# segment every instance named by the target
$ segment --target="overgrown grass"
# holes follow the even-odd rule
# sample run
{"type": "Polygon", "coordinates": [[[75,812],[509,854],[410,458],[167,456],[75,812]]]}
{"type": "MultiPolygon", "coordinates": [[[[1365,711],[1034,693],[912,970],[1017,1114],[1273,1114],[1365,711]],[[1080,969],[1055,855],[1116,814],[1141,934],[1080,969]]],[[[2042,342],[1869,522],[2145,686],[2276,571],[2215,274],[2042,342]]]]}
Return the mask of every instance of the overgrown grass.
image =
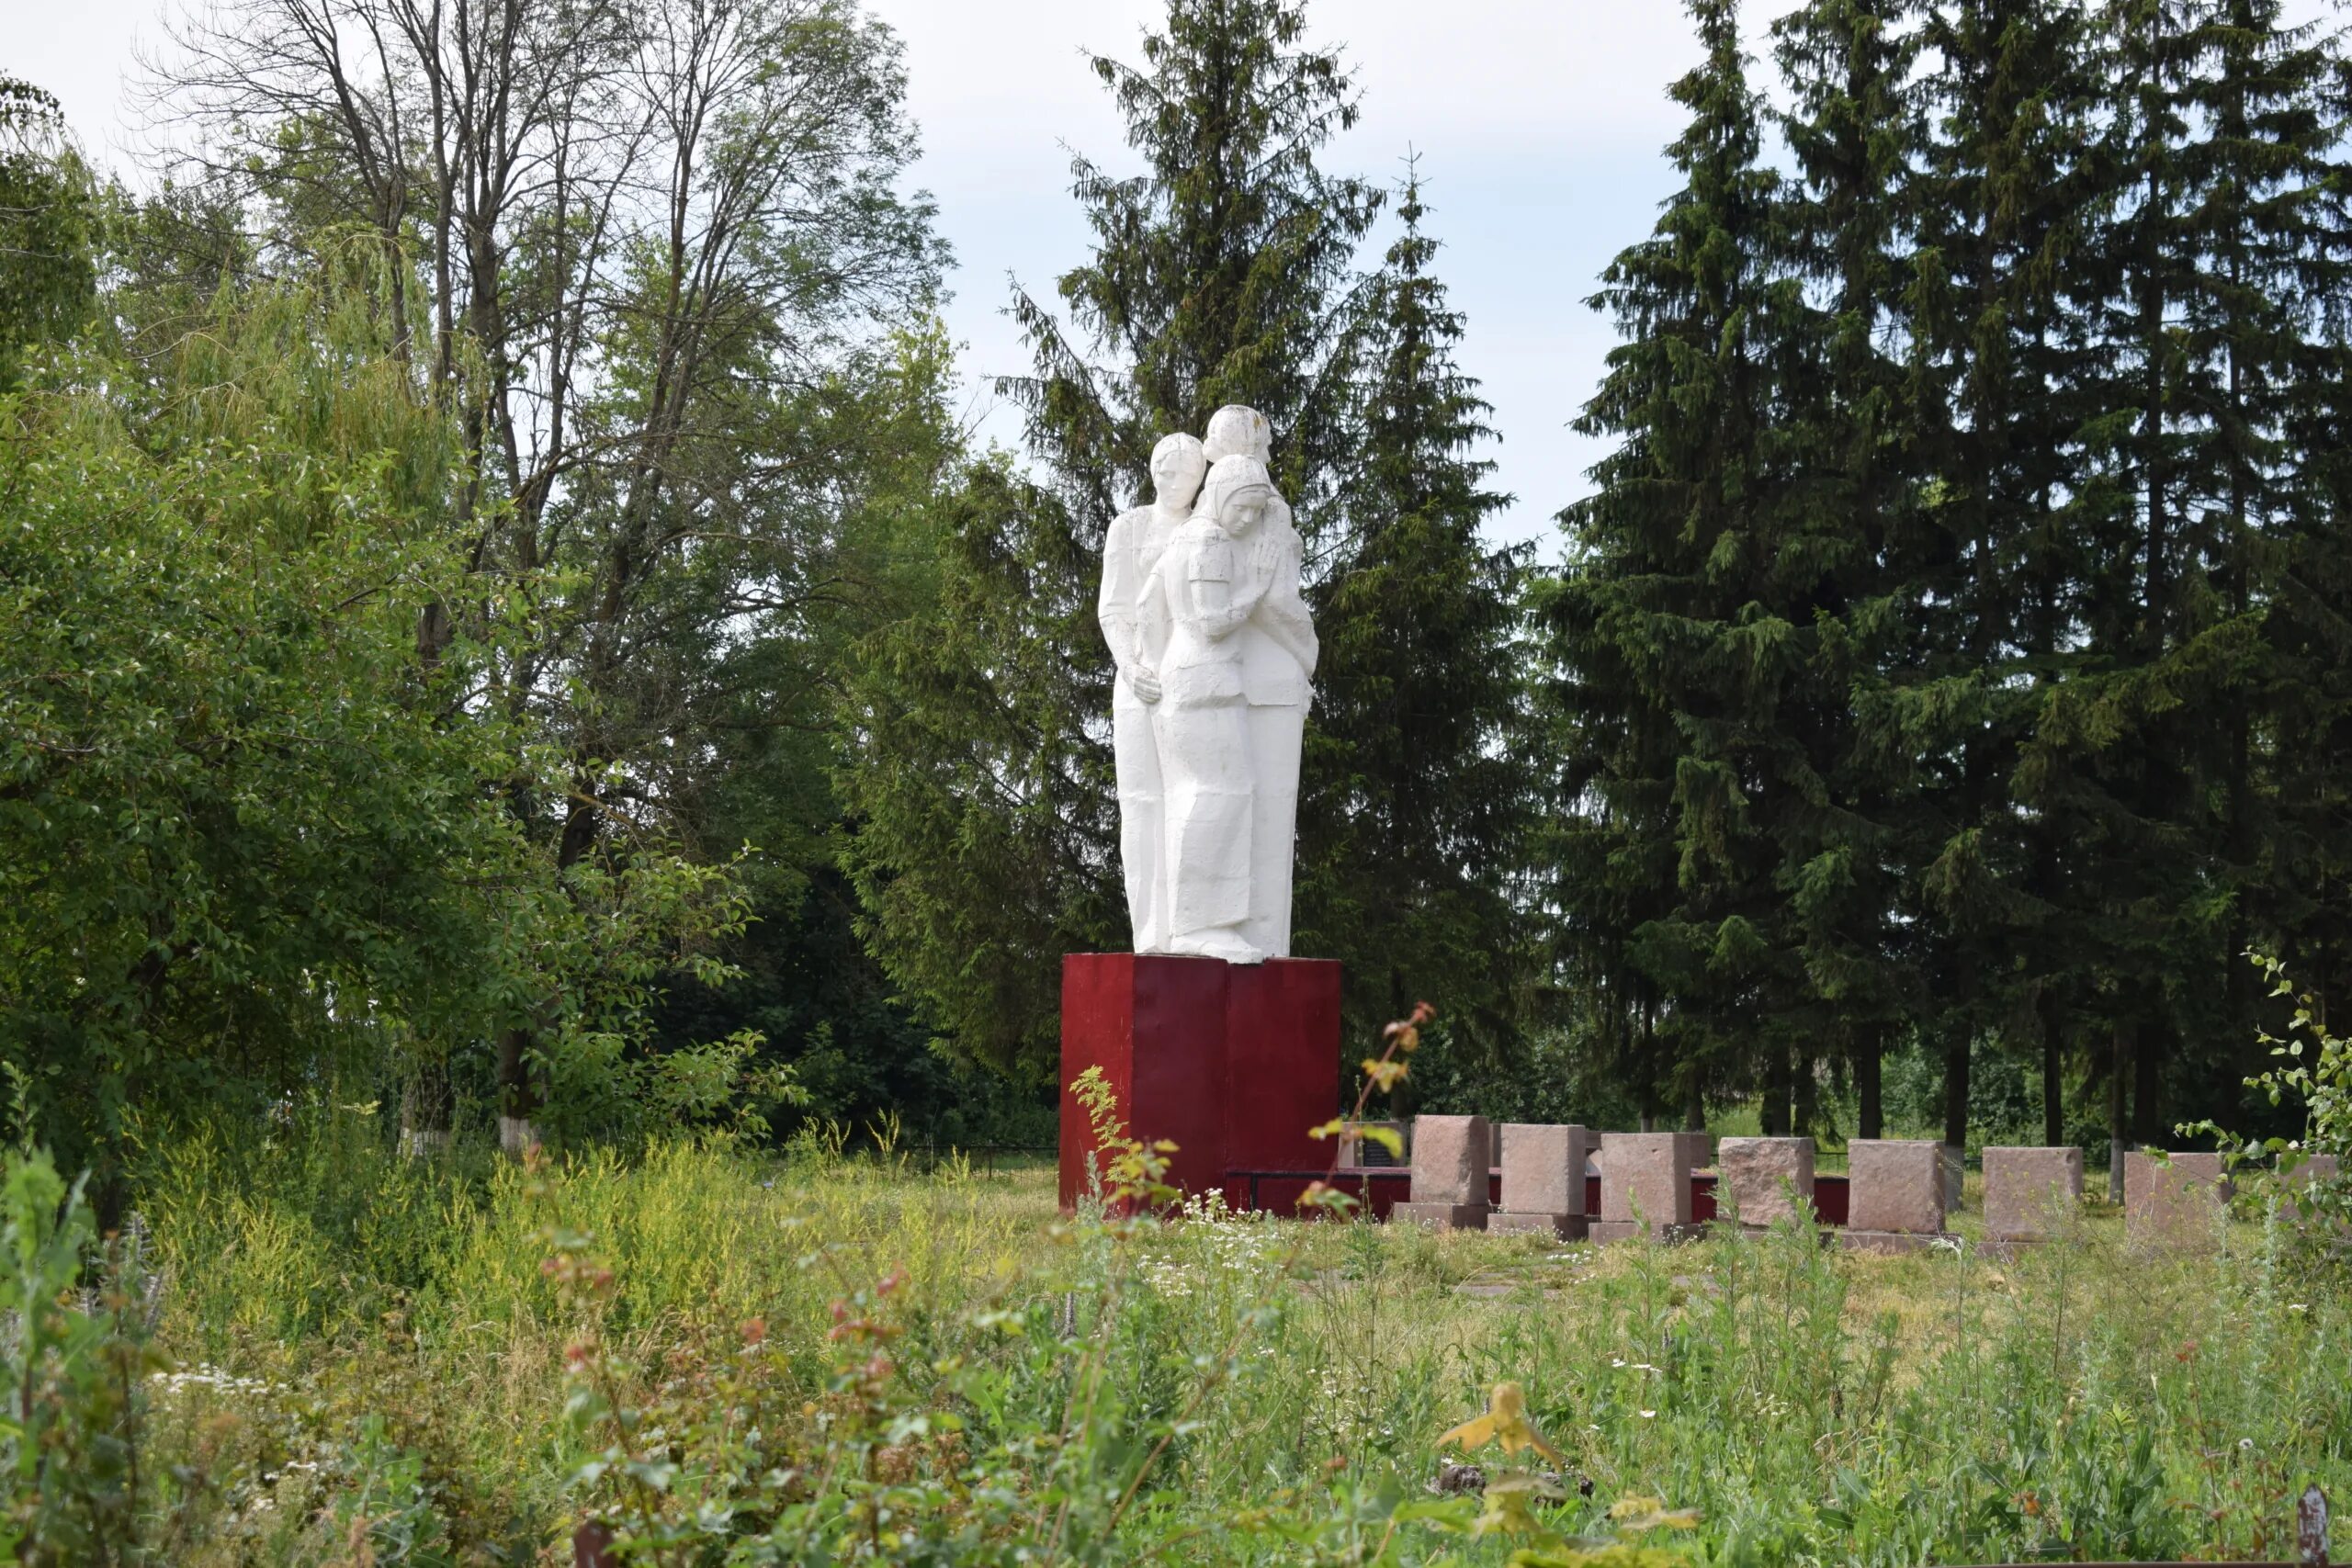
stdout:
{"type": "MultiPolygon", "coordinates": [[[[1465,1534],[1466,1515],[1408,1518],[1440,1470],[1433,1440],[1513,1380],[1561,1458],[1557,1529],[1605,1535],[1607,1506],[1632,1495],[1702,1510],[1696,1530],[1651,1540],[1708,1562],[1976,1562],[2030,1558],[2276,1558],[2290,1551],[2292,1499],[2309,1481],[2352,1498],[2352,1296],[2339,1268],[2297,1250],[2275,1225],[2235,1224],[2219,1258],[2133,1258],[2107,1212],[2088,1210],[2067,1242],[2006,1262],[1978,1253],[1850,1258],[1794,1235],[1600,1251],[1527,1239],[1221,1216],[1131,1227],[1057,1223],[1049,1172],[923,1175],[808,1145],[781,1160],[684,1143],[526,1171],[481,1155],[403,1161],[349,1115],[240,1154],[216,1136],[153,1150],[141,1202],[165,1285],[159,1343],[183,1371],[159,1388],[151,1445],[198,1483],[185,1561],[536,1561],[589,1511],[647,1520],[725,1498],[733,1522],[676,1538],[675,1562],[719,1561],[718,1538],[778,1531],[828,1485],[869,1485],[905,1515],[933,1506],[975,1540],[1028,1540],[1032,1561],[1506,1562],[1512,1540],[1465,1534]],[[614,1467],[580,1480],[580,1464],[605,1448],[666,1469],[650,1492],[614,1467]],[[845,1481],[834,1452],[873,1423],[845,1481]]],[[[971,1547],[932,1557],[873,1527],[874,1556],[980,1562],[971,1547]]]]}

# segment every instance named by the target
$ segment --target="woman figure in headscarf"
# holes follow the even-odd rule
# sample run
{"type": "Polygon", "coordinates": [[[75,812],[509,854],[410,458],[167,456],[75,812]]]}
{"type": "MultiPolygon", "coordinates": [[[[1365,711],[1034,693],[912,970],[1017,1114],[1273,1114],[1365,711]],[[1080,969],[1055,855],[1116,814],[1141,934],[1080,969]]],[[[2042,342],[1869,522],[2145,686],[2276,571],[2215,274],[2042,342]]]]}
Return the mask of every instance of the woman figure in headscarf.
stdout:
{"type": "Polygon", "coordinates": [[[1152,573],[1170,539],[1187,519],[1208,467],[1201,442],[1184,433],[1161,439],[1151,457],[1154,503],[1131,509],[1114,520],[1107,532],[1097,616],[1116,665],[1113,708],[1114,766],[1121,819],[1121,857],[1136,953],[1166,952],[1167,935],[1163,777],[1155,712],[1163,694],[1158,671],[1169,642],[1170,607],[1152,573]]]}
{"type": "MultiPolygon", "coordinates": [[[[1304,729],[1318,654],[1317,635],[1300,593],[1303,547],[1286,502],[1270,486],[1264,513],[1242,554],[1243,592],[1257,607],[1238,634],[1253,776],[1251,911],[1243,931],[1251,946],[1269,956],[1287,956],[1291,952],[1292,897],[1296,813],[1304,729]]],[[[1270,423],[1256,410],[1239,404],[1219,408],[1207,425],[1204,446],[1212,465],[1238,453],[1255,459],[1263,472],[1270,460],[1270,423]]]]}
{"type": "Polygon", "coordinates": [[[1236,635],[1250,620],[1264,592],[1248,570],[1248,544],[1273,493],[1264,466],[1248,455],[1232,455],[1212,465],[1191,518],[1171,535],[1152,576],[1170,610],[1170,639],[1159,663],[1159,728],[1165,819],[1168,950],[1253,964],[1268,955],[1247,936],[1252,893],[1253,776],[1241,645],[1236,635]]]}

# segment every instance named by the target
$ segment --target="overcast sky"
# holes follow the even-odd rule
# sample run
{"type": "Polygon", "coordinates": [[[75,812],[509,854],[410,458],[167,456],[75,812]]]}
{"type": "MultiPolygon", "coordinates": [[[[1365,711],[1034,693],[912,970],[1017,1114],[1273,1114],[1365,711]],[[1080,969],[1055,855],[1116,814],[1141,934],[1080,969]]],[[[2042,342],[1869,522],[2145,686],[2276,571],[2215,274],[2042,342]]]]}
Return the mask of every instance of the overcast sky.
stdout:
{"type": "MultiPolygon", "coordinates": [[[[1467,321],[1462,360],[1496,408],[1498,484],[1518,499],[1495,533],[1555,553],[1552,513],[1582,491],[1597,448],[1565,428],[1599,378],[1611,332],[1583,302],[1609,255],[1645,232],[1672,182],[1659,152],[1679,118],[1662,89],[1697,58],[1679,5],[1664,0],[1316,0],[1311,13],[1325,39],[1343,44],[1363,90],[1363,118],[1326,156],[1329,168],[1393,180],[1408,148],[1419,151],[1442,276],[1467,321]]],[[[1087,234],[1068,187],[1070,150],[1121,164],[1121,130],[1104,91],[1082,62],[1088,49],[1132,59],[1161,0],[867,0],[906,41],[910,103],[926,151],[913,180],[932,192],[957,261],[947,314],[983,433],[1012,445],[1018,428],[987,396],[985,377],[1025,368],[1027,359],[1003,311],[1011,276],[1040,293],[1084,254],[1087,234]]],[[[54,91],[85,148],[136,181],[143,157],[124,98],[137,45],[162,42],[162,17],[194,0],[0,0],[0,69],[54,91]]],[[[1749,8],[1759,48],[1761,28],[1786,0],[1762,0],[1749,8]]]]}

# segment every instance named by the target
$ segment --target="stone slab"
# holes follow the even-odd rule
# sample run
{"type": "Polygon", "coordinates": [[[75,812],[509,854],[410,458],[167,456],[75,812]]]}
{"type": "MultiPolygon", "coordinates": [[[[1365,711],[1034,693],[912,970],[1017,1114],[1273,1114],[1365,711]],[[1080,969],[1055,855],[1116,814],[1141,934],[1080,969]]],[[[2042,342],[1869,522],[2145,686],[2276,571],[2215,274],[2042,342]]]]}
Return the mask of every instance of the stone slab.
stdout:
{"type": "Polygon", "coordinates": [[[1583,1215],[1585,1209],[1585,1171],[1590,1142],[1589,1130],[1580,1125],[1508,1123],[1500,1125],[1501,1208],[1516,1213],[1583,1215]]]}
{"type": "Polygon", "coordinates": [[[1857,1230],[1849,1228],[1840,1234],[1840,1243],[1846,1250],[1895,1255],[1909,1254],[1928,1250],[1940,1244],[1953,1243],[1957,1239],[1946,1234],[1903,1231],[1857,1230]]]}
{"type": "Polygon", "coordinates": [[[1848,1145],[1849,1205],[1848,1224],[1850,1231],[1939,1235],[1944,1231],[1945,1205],[1944,1145],[1931,1140],[1854,1140],[1848,1145]]]}
{"type": "Polygon", "coordinates": [[[1583,1240],[1588,1236],[1589,1217],[1582,1213],[1517,1212],[1497,1209],[1488,1213],[1485,1228],[1491,1234],[1542,1233],[1570,1240],[1583,1240]]]}
{"type": "Polygon", "coordinates": [[[1657,1235],[1690,1224],[1691,1192],[1689,1135],[1676,1133],[1604,1133],[1598,1159],[1602,1174],[1602,1221],[1627,1224],[1639,1216],[1657,1235]]]}
{"type": "Polygon", "coordinates": [[[1815,1146],[1811,1137],[1724,1137],[1716,1152],[1718,1203],[1726,1196],[1743,1226],[1764,1228],[1788,1216],[1814,1218],[1815,1146]]]}
{"type": "Polygon", "coordinates": [[[2176,1153],[2165,1158],[2152,1153],[2135,1152],[2126,1155],[2126,1240],[2143,1250],[2179,1251],[2209,1250],[2218,1247],[2230,1188],[2220,1154],[2176,1153]]]}
{"type": "Polygon", "coordinates": [[[1413,1204],[1475,1205],[1484,1209],[1488,1203],[1490,1127],[1483,1116],[1422,1115],[1415,1119],[1409,1195],[1413,1204]]]}
{"type": "Polygon", "coordinates": [[[2081,1201],[2085,1190],[2084,1152],[2079,1146],[1989,1146],[1983,1150],[1984,1231],[1987,1240],[2027,1241],[2045,1239],[2052,1234],[2053,1221],[2072,1212],[2081,1201]]]}
{"type": "Polygon", "coordinates": [[[1454,1204],[1436,1202],[1409,1201],[1395,1204],[1388,1214],[1391,1224],[1416,1224],[1441,1230],[1484,1230],[1491,1212],[1485,1203],[1454,1204]]]}

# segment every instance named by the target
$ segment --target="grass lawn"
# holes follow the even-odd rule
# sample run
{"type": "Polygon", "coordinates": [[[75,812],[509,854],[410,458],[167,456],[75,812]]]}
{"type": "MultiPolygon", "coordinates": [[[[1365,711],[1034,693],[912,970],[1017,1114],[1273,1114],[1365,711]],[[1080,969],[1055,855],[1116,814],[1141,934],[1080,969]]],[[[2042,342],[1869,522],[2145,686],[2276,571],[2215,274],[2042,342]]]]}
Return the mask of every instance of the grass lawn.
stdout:
{"type": "Polygon", "coordinates": [[[1629,1536],[1607,1556],[1632,1562],[1644,1547],[1705,1562],[1980,1562],[2030,1559],[2276,1558],[2291,1554],[2292,1500],[2311,1481],[2352,1500],[2352,1293],[2342,1272],[2260,1220],[2234,1224],[2217,1258],[2133,1258],[2111,1210],[2086,1208],[2069,1238],[2009,1262],[1978,1253],[1852,1258],[1791,1235],[1601,1250],[1521,1238],[1209,1215],[1128,1226],[1057,1220],[1049,1171],[922,1174],[809,1149],[780,1160],[684,1145],[525,1172],[482,1156],[435,1165],[394,1159],[346,1128],[323,1127],[256,1156],[198,1139],[157,1153],[144,1210],[164,1282],[158,1339],[176,1371],[157,1382],[148,1439],[156,1461],[184,1468],[177,1561],[549,1561],[583,1513],[611,1517],[650,1561],[1162,1562],[1569,1562],[1549,1536],[1615,1538],[1610,1506],[1635,1497],[1700,1517],[1629,1536]],[[1544,1534],[1512,1536],[1512,1508],[1433,1494],[1440,1435],[1480,1413],[1498,1382],[1515,1382],[1555,1458],[1483,1450],[1487,1480],[1546,1471],[1527,1514],[1544,1534]]]}

